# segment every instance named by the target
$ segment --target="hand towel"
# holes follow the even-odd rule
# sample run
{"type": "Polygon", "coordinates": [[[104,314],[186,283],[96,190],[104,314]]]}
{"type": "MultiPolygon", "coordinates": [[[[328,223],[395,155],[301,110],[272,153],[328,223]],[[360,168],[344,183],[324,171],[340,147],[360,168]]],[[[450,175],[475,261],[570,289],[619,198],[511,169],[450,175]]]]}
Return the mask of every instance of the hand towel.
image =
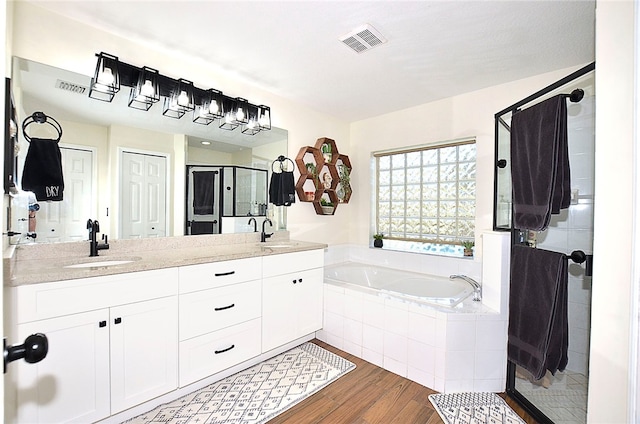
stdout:
{"type": "Polygon", "coordinates": [[[571,193],[568,149],[566,96],[558,95],[526,109],[514,113],[511,122],[511,165],[514,224],[515,228],[542,231],[548,227],[551,214],[557,214],[560,210],[569,206],[571,193]]]}
{"type": "Polygon", "coordinates": [[[295,186],[293,172],[291,171],[283,171],[279,173],[272,173],[269,189],[269,201],[277,206],[289,206],[295,202],[295,186]]]}
{"type": "Polygon", "coordinates": [[[44,139],[32,137],[30,141],[25,161],[21,183],[23,191],[33,191],[38,201],[63,201],[63,196],[64,184],[61,154],[57,140],[49,139],[44,139]]]}
{"type": "Polygon", "coordinates": [[[536,380],[542,378],[548,369],[553,375],[558,370],[563,371],[567,364],[568,336],[567,298],[568,268],[566,256],[561,253],[519,245],[513,245],[511,255],[511,282],[509,300],[508,359],[531,373],[536,380]]]}
{"type": "Polygon", "coordinates": [[[193,171],[193,191],[194,189],[193,206],[195,215],[210,215],[214,213],[214,197],[215,171],[193,171]]]}

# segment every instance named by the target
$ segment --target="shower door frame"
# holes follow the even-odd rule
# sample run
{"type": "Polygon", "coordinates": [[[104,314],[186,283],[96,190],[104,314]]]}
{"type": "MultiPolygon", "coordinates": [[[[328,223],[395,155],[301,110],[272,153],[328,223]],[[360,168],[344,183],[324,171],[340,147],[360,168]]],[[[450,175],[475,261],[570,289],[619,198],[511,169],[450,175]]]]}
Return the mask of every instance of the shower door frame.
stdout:
{"type": "MultiPolygon", "coordinates": [[[[508,107],[498,112],[494,116],[495,155],[494,158],[494,196],[493,219],[493,230],[498,231],[511,232],[511,246],[515,243],[520,242],[522,237],[519,230],[515,229],[513,225],[513,209],[511,212],[511,218],[509,228],[502,226],[498,226],[498,172],[500,159],[499,156],[499,126],[502,125],[510,131],[510,128],[502,118],[506,113],[513,112],[547,94],[595,70],[595,61],[580,69],[508,107]]],[[[550,419],[521,393],[516,388],[516,365],[510,361],[507,361],[507,372],[506,391],[507,395],[515,400],[524,410],[541,424],[554,424],[554,422],[550,419]]]]}

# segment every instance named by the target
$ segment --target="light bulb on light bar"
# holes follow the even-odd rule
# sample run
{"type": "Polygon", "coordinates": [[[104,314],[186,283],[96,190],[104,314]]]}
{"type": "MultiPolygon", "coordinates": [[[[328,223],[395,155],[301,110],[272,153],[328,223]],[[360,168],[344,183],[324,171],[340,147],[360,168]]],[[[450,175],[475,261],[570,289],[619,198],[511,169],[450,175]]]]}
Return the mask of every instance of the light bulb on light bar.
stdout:
{"type": "Polygon", "coordinates": [[[115,80],[111,68],[105,67],[98,77],[97,82],[102,85],[109,85],[113,84],[114,80],[115,80]]]}
{"type": "Polygon", "coordinates": [[[140,95],[148,97],[154,96],[155,92],[152,81],[150,80],[146,80],[140,90],[140,95]]]}
{"type": "Polygon", "coordinates": [[[187,91],[182,90],[180,94],[177,99],[177,103],[180,107],[181,106],[185,107],[189,105],[189,98],[186,92],[187,91]]]}

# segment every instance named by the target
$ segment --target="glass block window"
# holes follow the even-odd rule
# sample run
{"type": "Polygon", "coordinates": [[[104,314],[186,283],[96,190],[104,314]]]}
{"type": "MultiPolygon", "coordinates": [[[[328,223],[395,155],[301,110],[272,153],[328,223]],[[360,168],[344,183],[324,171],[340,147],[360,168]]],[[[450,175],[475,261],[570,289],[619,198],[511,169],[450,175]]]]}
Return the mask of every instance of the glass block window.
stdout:
{"type": "Polygon", "coordinates": [[[399,151],[387,151],[374,154],[377,181],[376,200],[376,232],[385,234],[385,239],[413,242],[432,243],[443,245],[451,245],[458,244],[462,241],[474,239],[475,206],[476,143],[474,139],[399,151]]]}

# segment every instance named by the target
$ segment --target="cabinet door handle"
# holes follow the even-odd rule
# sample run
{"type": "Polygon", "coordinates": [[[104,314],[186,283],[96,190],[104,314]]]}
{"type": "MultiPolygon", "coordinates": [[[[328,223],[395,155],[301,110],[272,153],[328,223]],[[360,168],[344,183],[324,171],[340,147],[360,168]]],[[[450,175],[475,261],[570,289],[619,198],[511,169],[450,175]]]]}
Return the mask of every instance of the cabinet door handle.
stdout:
{"type": "Polygon", "coordinates": [[[215,354],[220,354],[229,351],[235,347],[235,345],[231,345],[231,346],[225,349],[219,350],[214,351],[215,354]]]}
{"type": "Polygon", "coordinates": [[[299,278],[298,281],[298,283],[302,283],[303,279],[302,281],[302,278],[299,278]]]}
{"type": "Polygon", "coordinates": [[[298,280],[294,279],[292,280],[293,284],[296,284],[298,282],[296,281],[298,280]]]}
{"type": "Polygon", "coordinates": [[[99,324],[99,328],[101,328],[106,327],[107,323],[107,322],[103,320],[104,321],[100,321],[99,324]]]}
{"type": "Polygon", "coordinates": [[[228,271],[230,272],[218,273],[214,273],[215,277],[218,277],[232,275],[236,272],[234,271],[228,271]]]}
{"type": "Polygon", "coordinates": [[[234,307],[235,305],[236,304],[232,304],[227,306],[221,307],[217,307],[213,309],[216,311],[220,311],[229,309],[234,307]]]}
{"type": "Polygon", "coordinates": [[[114,319],[114,324],[120,324],[122,322],[122,318],[120,317],[114,319]]]}

